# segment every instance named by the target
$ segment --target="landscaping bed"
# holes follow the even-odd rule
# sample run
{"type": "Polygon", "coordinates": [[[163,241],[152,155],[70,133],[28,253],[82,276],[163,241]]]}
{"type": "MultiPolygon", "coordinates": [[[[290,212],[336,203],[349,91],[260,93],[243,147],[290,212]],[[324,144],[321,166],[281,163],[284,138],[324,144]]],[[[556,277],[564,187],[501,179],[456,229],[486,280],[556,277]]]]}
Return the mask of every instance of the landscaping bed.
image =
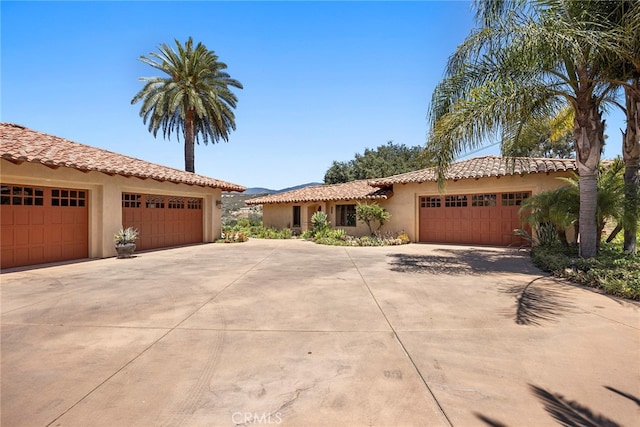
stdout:
{"type": "Polygon", "coordinates": [[[598,256],[590,259],[579,258],[577,246],[564,246],[560,244],[535,246],[530,254],[535,265],[557,277],[561,277],[578,284],[599,289],[608,294],[634,300],[640,300],[640,255],[624,254],[620,243],[603,243],[600,248],[598,256]]]}

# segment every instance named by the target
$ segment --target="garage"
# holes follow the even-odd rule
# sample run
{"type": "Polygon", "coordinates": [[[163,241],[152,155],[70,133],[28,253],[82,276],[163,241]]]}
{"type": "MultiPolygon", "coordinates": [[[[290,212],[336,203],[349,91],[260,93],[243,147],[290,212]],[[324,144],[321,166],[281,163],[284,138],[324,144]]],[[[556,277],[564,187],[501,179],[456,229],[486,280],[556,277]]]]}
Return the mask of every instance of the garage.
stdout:
{"type": "Polygon", "coordinates": [[[140,250],[168,247],[188,244],[215,242],[221,235],[222,191],[244,191],[245,187],[225,181],[172,168],[36,131],[17,124],[0,123],[0,181],[2,185],[0,211],[1,221],[1,252],[0,265],[2,269],[60,261],[89,258],[103,258],[115,256],[114,234],[124,225],[138,228],[141,234],[136,244],[140,250]]]}
{"type": "Polygon", "coordinates": [[[146,194],[122,193],[122,223],[125,228],[130,226],[139,230],[140,234],[136,244],[138,250],[154,249],[203,242],[203,200],[199,198],[175,196],[146,194]]]}
{"type": "Polygon", "coordinates": [[[62,188],[3,183],[1,187],[0,202],[1,232],[1,268],[7,268],[84,258],[88,258],[88,192],[82,189],[62,188]]]}
{"type": "Polygon", "coordinates": [[[419,242],[438,243],[473,244],[504,246],[518,246],[527,243],[521,238],[514,235],[513,230],[522,227],[519,217],[518,212],[524,200],[530,196],[531,192],[511,192],[509,193],[493,193],[471,194],[424,196],[420,196],[419,235],[419,242]]]}

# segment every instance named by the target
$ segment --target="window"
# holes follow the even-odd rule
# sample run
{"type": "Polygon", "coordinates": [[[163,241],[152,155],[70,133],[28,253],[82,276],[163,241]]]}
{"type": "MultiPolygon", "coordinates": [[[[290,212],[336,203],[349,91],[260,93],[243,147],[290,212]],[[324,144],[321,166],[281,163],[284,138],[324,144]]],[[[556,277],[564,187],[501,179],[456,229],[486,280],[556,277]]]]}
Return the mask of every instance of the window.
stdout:
{"type": "Polygon", "coordinates": [[[467,196],[465,195],[455,195],[453,196],[445,196],[445,207],[466,207],[467,205],[467,196]]]}
{"type": "Polygon", "coordinates": [[[441,198],[439,197],[420,197],[420,204],[421,208],[430,208],[441,207],[441,198]]]}
{"type": "Polygon", "coordinates": [[[187,201],[187,209],[191,209],[198,210],[202,209],[202,199],[198,198],[189,198],[187,201]]]}
{"type": "Polygon", "coordinates": [[[168,208],[171,209],[184,209],[185,205],[185,199],[181,197],[168,197],[168,208]]]}
{"type": "Polygon", "coordinates": [[[146,208],[164,208],[165,204],[165,197],[163,196],[147,195],[146,198],[146,208]]]}
{"type": "Polygon", "coordinates": [[[44,190],[41,188],[27,187],[3,185],[1,187],[0,204],[5,205],[17,205],[40,206],[44,206],[44,190]]]}
{"type": "Polygon", "coordinates": [[[51,206],[72,207],[84,207],[86,202],[86,192],[84,191],[63,189],[51,189],[51,206]]]}
{"type": "Polygon", "coordinates": [[[502,206],[518,206],[522,205],[522,202],[529,197],[529,193],[503,193],[502,196],[502,206]]]}
{"type": "Polygon", "coordinates": [[[497,196],[496,194],[481,194],[477,195],[472,195],[472,206],[480,207],[485,206],[496,206],[497,196]]]}
{"type": "Polygon", "coordinates": [[[301,225],[301,206],[293,206],[293,227],[300,227],[301,225]]]}
{"type": "Polygon", "coordinates": [[[129,208],[139,208],[141,205],[141,200],[142,196],[138,194],[122,193],[122,207],[129,208]]]}
{"type": "Polygon", "coordinates": [[[336,205],[336,226],[343,226],[356,227],[356,205],[336,205]]]}

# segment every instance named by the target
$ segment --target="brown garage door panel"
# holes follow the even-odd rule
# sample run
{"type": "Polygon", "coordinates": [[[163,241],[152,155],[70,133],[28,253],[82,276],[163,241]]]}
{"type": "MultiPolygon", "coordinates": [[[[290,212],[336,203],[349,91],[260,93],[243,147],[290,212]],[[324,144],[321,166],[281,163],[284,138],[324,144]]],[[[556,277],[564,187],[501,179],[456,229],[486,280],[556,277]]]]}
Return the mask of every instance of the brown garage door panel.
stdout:
{"type": "Polygon", "coordinates": [[[80,189],[68,189],[34,186],[26,186],[18,184],[2,184],[0,211],[2,219],[2,250],[1,267],[6,268],[82,258],[88,257],[88,191],[80,189]]]}
{"type": "Polygon", "coordinates": [[[202,199],[171,196],[135,194],[129,193],[123,193],[122,206],[124,227],[131,226],[138,229],[140,233],[136,249],[141,250],[175,246],[203,242],[203,222],[202,199]]]}
{"type": "Polygon", "coordinates": [[[492,194],[439,196],[420,197],[419,229],[419,242],[470,244],[478,244],[504,246],[525,244],[521,238],[513,234],[513,230],[522,227],[519,220],[518,211],[523,200],[527,197],[529,193],[506,193],[504,202],[501,193],[492,194]]]}

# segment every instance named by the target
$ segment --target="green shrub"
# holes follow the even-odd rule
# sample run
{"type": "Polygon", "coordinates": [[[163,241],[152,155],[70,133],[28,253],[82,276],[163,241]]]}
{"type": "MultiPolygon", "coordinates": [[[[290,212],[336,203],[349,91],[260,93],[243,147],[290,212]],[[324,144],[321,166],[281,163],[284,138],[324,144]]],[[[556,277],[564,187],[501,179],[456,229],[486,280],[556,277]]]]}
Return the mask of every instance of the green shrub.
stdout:
{"type": "Polygon", "coordinates": [[[343,230],[330,230],[319,234],[314,240],[317,244],[344,246],[385,246],[406,244],[410,242],[409,237],[403,233],[398,234],[389,232],[385,233],[376,232],[374,235],[368,236],[357,237],[346,235],[343,230]]]}
{"type": "Polygon", "coordinates": [[[553,246],[559,243],[558,232],[555,225],[549,222],[539,224],[536,228],[536,233],[535,237],[525,229],[514,229],[514,235],[521,237],[532,246],[553,246]]]}
{"type": "Polygon", "coordinates": [[[337,239],[332,237],[326,236],[321,236],[314,239],[315,243],[319,244],[335,246],[343,246],[348,245],[347,241],[341,239],[337,239]]]}
{"type": "Polygon", "coordinates": [[[247,218],[242,218],[238,220],[237,221],[235,227],[240,228],[248,228],[252,226],[251,221],[247,218]]]}
{"type": "Polygon", "coordinates": [[[321,211],[318,211],[313,214],[311,219],[312,229],[313,235],[315,236],[319,233],[324,231],[330,228],[330,224],[328,220],[327,214],[321,211]]]}
{"type": "Polygon", "coordinates": [[[342,229],[326,229],[322,231],[321,231],[317,237],[321,237],[338,240],[344,240],[346,236],[346,232],[342,229]]]}
{"type": "Polygon", "coordinates": [[[544,271],[557,275],[561,274],[566,269],[572,267],[572,262],[570,257],[566,250],[561,245],[555,244],[557,245],[534,246],[531,252],[532,260],[534,264],[544,271]]]}
{"type": "Polygon", "coordinates": [[[292,230],[288,228],[280,229],[260,227],[255,230],[250,236],[259,238],[268,239],[288,239],[292,238],[293,234],[292,230]]]}
{"type": "Polygon", "coordinates": [[[356,216],[358,220],[365,222],[369,229],[371,234],[375,233],[371,224],[373,222],[378,222],[378,230],[390,219],[391,215],[390,213],[376,203],[375,202],[370,204],[366,203],[362,203],[358,202],[356,209],[356,216]]]}
{"type": "Polygon", "coordinates": [[[577,256],[577,250],[575,246],[567,248],[557,244],[549,246],[537,246],[532,249],[532,259],[535,265],[543,270],[551,273],[555,276],[566,278],[573,282],[586,286],[600,289],[609,294],[630,299],[640,300],[640,256],[623,254],[621,244],[610,244],[602,243],[597,257],[589,259],[582,259],[577,256]]]}
{"type": "Polygon", "coordinates": [[[289,239],[293,237],[293,231],[288,228],[280,229],[280,230],[270,227],[265,227],[261,225],[252,225],[252,223],[247,217],[239,220],[235,226],[231,227],[223,227],[223,234],[232,233],[241,233],[249,237],[271,239],[289,239]]]}

